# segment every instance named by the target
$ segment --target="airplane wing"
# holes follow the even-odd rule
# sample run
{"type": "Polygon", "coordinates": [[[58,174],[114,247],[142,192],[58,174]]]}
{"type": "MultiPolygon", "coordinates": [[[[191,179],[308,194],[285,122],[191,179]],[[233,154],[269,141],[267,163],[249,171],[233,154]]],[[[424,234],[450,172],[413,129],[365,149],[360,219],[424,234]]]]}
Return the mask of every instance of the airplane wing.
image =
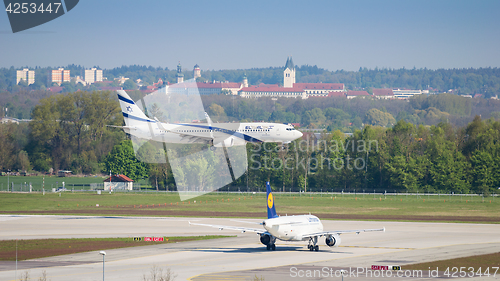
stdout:
{"type": "Polygon", "coordinates": [[[369,232],[380,231],[385,232],[385,227],[381,229],[370,229],[350,230],[341,230],[331,231],[327,231],[312,233],[304,234],[303,236],[304,238],[309,237],[313,237],[318,236],[318,237],[335,234],[355,233],[358,234],[361,232],[369,232]]]}
{"type": "Polygon", "coordinates": [[[105,125],[108,127],[120,128],[125,129],[133,130],[137,130],[137,128],[136,127],[126,126],[121,126],[109,125],[105,125]]]}
{"type": "Polygon", "coordinates": [[[189,143],[198,143],[202,142],[207,143],[211,143],[212,141],[212,139],[208,137],[195,136],[187,134],[177,133],[178,134],[181,136],[181,140],[186,142],[189,143]]]}
{"type": "Polygon", "coordinates": [[[260,229],[250,228],[241,227],[229,226],[217,225],[203,224],[193,223],[189,222],[190,225],[209,226],[207,227],[217,228],[220,230],[228,229],[231,230],[235,230],[243,232],[254,232],[258,234],[262,234],[268,232],[264,229],[260,229]]]}

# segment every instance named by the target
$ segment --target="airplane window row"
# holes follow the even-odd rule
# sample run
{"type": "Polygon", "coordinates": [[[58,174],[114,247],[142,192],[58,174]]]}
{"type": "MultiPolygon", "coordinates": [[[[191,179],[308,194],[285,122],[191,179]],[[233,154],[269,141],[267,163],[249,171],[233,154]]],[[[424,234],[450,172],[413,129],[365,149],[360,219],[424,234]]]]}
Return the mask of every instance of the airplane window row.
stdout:
{"type": "MultiPolygon", "coordinates": [[[[212,130],[215,132],[268,132],[271,130],[267,129],[265,130],[212,130]]],[[[177,132],[211,132],[211,130],[177,130],[177,132]]]]}

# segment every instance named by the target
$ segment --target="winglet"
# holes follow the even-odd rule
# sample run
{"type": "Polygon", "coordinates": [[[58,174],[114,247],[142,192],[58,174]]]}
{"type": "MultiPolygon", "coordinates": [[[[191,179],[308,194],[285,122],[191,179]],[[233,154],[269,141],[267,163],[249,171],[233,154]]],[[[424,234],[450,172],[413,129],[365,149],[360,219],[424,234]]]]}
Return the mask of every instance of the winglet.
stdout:
{"type": "Polygon", "coordinates": [[[267,207],[268,219],[272,218],[276,218],[278,217],[276,213],[274,202],[274,198],[272,194],[272,191],[270,186],[270,182],[269,181],[266,183],[267,195],[267,207]]]}

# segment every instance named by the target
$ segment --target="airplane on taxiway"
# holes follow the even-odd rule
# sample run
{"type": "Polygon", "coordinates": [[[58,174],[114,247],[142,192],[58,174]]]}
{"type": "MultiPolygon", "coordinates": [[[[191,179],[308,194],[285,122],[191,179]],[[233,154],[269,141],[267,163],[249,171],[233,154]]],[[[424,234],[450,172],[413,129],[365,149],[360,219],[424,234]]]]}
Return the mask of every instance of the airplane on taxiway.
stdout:
{"type": "Polygon", "coordinates": [[[212,123],[207,113],[204,114],[208,123],[163,123],[158,120],[147,117],[125,91],[119,90],[117,93],[125,122],[125,126],[116,126],[124,129],[125,132],[138,138],[168,143],[181,144],[204,143],[209,144],[213,147],[222,147],[243,146],[250,142],[274,142],[289,143],[298,138],[302,137],[302,133],[298,131],[292,126],[287,124],[258,122],[258,123],[212,123]]]}
{"type": "Polygon", "coordinates": [[[323,226],[319,218],[313,215],[283,216],[278,216],[275,209],[274,201],[269,181],[267,184],[267,206],[268,218],[261,223],[264,229],[249,228],[241,227],[193,223],[189,225],[194,225],[207,226],[222,229],[236,230],[244,232],[254,232],[260,235],[260,242],[267,246],[267,250],[276,250],[275,243],[277,239],[284,241],[309,241],[308,248],[311,251],[319,251],[318,238],[325,236],[325,244],[331,247],[338,247],[341,242],[340,235],[346,233],[357,233],[364,232],[381,231],[385,232],[385,228],[377,229],[343,230],[323,231],[323,226]]]}

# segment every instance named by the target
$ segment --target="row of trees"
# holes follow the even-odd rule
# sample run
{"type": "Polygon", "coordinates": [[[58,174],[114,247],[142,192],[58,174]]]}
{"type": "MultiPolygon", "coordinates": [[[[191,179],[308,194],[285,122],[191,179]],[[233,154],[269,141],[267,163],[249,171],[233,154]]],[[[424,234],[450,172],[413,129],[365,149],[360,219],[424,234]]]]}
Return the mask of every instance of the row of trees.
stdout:
{"type": "Polygon", "coordinates": [[[115,101],[115,95],[108,92],[86,92],[80,91],[64,95],[52,96],[41,100],[39,105],[35,106],[32,113],[32,120],[29,124],[29,138],[26,150],[29,155],[34,169],[40,171],[47,171],[51,168],[56,169],[68,169],[78,173],[97,173],[101,171],[99,164],[113,147],[117,143],[123,139],[124,135],[119,129],[111,129],[106,125],[122,125],[123,120],[119,106],[115,101]]]}
{"type": "Polygon", "coordinates": [[[286,99],[273,100],[269,98],[261,98],[252,100],[218,95],[212,95],[202,96],[203,103],[208,106],[208,113],[216,120],[225,121],[230,120],[279,122],[288,123],[300,123],[302,127],[326,129],[330,131],[339,130],[343,132],[351,132],[362,128],[363,124],[382,126],[392,126],[401,119],[414,124],[435,125],[441,122],[449,123],[455,126],[463,126],[472,121],[474,115],[480,115],[484,118],[495,117],[500,114],[500,100],[472,99],[450,94],[440,94],[438,95],[423,95],[414,97],[408,101],[402,100],[382,100],[358,98],[349,100],[341,97],[329,98],[310,98],[306,100],[286,99]]]}
{"type": "MultiPolygon", "coordinates": [[[[306,134],[305,139],[292,142],[283,149],[280,144],[268,143],[264,146],[248,144],[248,172],[233,183],[230,188],[259,188],[265,180],[271,180],[275,186],[280,186],[287,190],[343,190],[432,191],[463,193],[472,192],[493,192],[500,184],[500,175],[498,171],[500,161],[500,114],[491,114],[494,118],[483,120],[477,116],[465,126],[455,126],[446,120],[432,126],[411,123],[402,118],[394,119],[391,107],[372,108],[369,104],[379,101],[335,99],[285,100],[274,101],[265,99],[251,100],[226,98],[219,100],[220,96],[206,96],[204,101],[216,120],[233,114],[238,118],[266,114],[269,121],[288,121],[277,119],[293,114],[301,120],[309,120],[310,124],[320,124],[332,126],[346,126],[342,122],[352,121],[353,116],[376,126],[366,126],[349,137],[339,130],[324,131],[320,138],[306,134]],[[382,126],[376,122],[385,122],[388,128],[382,126]],[[217,105],[215,101],[224,101],[217,105]]],[[[106,92],[81,92],[52,96],[42,99],[32,112],[33,121],[28,124],[0,124],[0,169],[47,171],[51,169],[67,169],[77,173],[123,173],[134,179],[149,178],[154,187],[176,189],[169,164],[148,164],[138,161],[131,144],[121,129],[106,126],[123,124],[115,93],[106,92]]],[[[450,97],[454,102],[443,102],[439,96],[432,96],[425,100],[393,101],[402,108],[416,106],[416,110],[432,112],[442,105],[459,114],[468,114],[467,102],[450,97]]],[[[380,101],[390,105],[391,101],[380,101]]]]}
{"type": "MultiPolygon", "coordinates": [[[[349,137],[339,131],[324,133],[319,137],[309,133],[303,138],[286,145],[274,143],[256,144],[247,144],[247,172],[223,190],[263,190],[263,182],[270,181],[279,191],[323,191],[370,192],[374,190],[378,192],[436,192],[461,194],[476,193],[489,194],[498,192],[500,184],[500,122],[494,119],[482,120],[477,116],[470,124],[461,128],[453,128],[450,124],[444,123],[428,127],[414,125],[401,120],[391,128],[368,126],[349,137]]],[[[114,148],[107,160],[113,159],[114,163],[129,163],[125,165],[116,165],[116,169],[130,176],[149,173],[150,183],[160,189],[176,190],[175,183],[169,163],[151,164],[140,163],[136,160],[130,141],[125,141],[114,148]]],[[[218,169],[205,164],[203,159],[187,159],[185,165],[194,168],[202,175],[206,169],[212,176],[218,169]]]]}

